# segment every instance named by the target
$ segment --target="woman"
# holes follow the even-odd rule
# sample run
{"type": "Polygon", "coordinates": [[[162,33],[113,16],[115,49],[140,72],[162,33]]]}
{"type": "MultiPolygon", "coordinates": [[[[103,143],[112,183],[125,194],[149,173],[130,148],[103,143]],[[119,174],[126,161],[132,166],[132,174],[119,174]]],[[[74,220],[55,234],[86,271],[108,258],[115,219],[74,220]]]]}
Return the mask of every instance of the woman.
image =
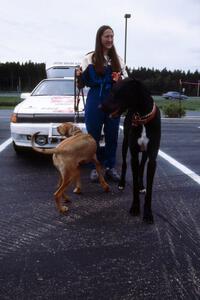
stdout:
{"type": "MultiPolygon", "coordinates": [[[[106,169],[106,177],[116,182],[118,181],[120,177],[115,168],[119,124],[120,118],[111,119],[108,114],[103,112],[99,107],[102,102],[110,91],[115,80],[121,76],[126,77],[127,75],[123,61],[117,54],[113,43],[114,33],[111,27],[103,24],[98,30],[96,36],[96,40],[95,51],[87,54],[84,58],[80,69],[77,70],[78,82],[79,86],[86,86],[90,87],[87,97],[85,111],[85,120],[87,131],[93,136],[97,143],[98,148],[97,151],[97,157],[101,162],[99,142],[101,137],[102,128],[104,125],[105,143],[104,162],[103,162],[106,169]]],[[[90,176],[91,180],[95,183],[98,179],[98,175],[95,169],[92,169],[90,176]]]]}

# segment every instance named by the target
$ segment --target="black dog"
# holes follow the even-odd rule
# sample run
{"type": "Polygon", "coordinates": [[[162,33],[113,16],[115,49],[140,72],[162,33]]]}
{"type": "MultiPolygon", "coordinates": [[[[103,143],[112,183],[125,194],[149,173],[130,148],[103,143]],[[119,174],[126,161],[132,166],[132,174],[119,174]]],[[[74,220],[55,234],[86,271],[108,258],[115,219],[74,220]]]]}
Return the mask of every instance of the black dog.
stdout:
{"type": "Polygon", "coordinates": [[[120,115],[127,110],[127,114],[124,123],[124,138],[122,148],[122,154],[123,158],[121,178],[119,185],[120,188],[124,188],[125,184],[126,162],[126,158],[128,147],[129,146],[131,157],[131,164],[133,179],[133,202],[130,211],[131,215],[136,216],[140,215],[140,206],[139,191],[144,188],[143,185],[143,174],[146,160],[148,159],[147,174],[146,191],[143,215],[143,220],[148,223],[153,223],[154,221],[151,207],[152,197],[152,191],[153,181],[156,169],[156,161],[160,145],[161,131],[161,127],[160,112],[149,92],[142,83],[135,79],[127,78],[116,83],[115,83],[110,94],[103,104],[102,109],[110,113],[111,117],[115,117],[120,115]],[[143,152],[141,163],[139,163],[139,152],[143,152]]]}

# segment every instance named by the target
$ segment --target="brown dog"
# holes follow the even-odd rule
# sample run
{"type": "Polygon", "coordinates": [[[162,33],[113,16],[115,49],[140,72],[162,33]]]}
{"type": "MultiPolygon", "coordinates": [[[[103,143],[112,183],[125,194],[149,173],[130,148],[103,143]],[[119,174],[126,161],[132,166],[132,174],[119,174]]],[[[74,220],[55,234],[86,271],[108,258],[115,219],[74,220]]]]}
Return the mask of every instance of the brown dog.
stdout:
{"type": "Polygon", "coordinates": [[[33,134],[31,141],[33,149],[38,152],[46,154],[53,154],[53,160],[54,166],[58,169],[60,176],[60,180],[58,188],[54,194],[57,207],[60,212],[63,213],[67,211],[68,207],[62,205],[61,202],[62,196],[67,202],[68,197],[64,195],[64,190],[68,187],[71,182],[75,181],[76,186],[73,192],[78,194],[81,192],[80,173],[80,165],[83,163],[93,162],[95,164],[97,172],[99,176],[99,181],[103,189],[107,192],[109,191],[109,187],[101,173],[101,165],[97,159],[96,154],[97,146],[95,141],[91,135],[83,133],[80,128],[79,128],[72,123],[68,122],[64,123],[57,127],[57,131],[63,136],[68,137],[62,141],[56,148],[52,149],[48,149],[38,148],[34,146],[35,137],[39,132],[33,134]]]}

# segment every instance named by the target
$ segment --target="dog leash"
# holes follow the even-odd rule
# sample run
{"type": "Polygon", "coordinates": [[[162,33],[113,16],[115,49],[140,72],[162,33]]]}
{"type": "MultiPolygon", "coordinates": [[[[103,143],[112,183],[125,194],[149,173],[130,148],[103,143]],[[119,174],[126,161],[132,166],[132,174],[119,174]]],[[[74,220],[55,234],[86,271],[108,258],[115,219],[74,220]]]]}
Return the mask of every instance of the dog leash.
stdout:
{"type": "Polygon", "coordinates": [[[85,111],[85,101],[83,88],[78,88],[78,94],[77,91],[77,79],[76,70],[75,68],[74,75],[74,123],[77,123],[79,119],[79,109],[80,97],[82,97],[82,98],[84,109],[85,111]]]}

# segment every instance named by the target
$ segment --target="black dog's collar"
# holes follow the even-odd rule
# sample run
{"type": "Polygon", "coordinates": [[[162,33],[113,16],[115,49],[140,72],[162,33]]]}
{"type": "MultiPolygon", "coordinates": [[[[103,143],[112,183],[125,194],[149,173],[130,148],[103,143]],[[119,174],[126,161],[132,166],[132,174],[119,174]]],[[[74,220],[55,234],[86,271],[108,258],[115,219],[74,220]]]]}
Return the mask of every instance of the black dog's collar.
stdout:
{"type": "Polygon", "coordinates": [[[152,111],[148,114],[144,116],[140,116],[140,114],[138,113],[134,113],[132,117],[132,126],[136,126],[136,127],[140,125],[144,125],[151,121],[155,116],[156,114],[157,108],[155,103],[154,102],[152,111]]]}

